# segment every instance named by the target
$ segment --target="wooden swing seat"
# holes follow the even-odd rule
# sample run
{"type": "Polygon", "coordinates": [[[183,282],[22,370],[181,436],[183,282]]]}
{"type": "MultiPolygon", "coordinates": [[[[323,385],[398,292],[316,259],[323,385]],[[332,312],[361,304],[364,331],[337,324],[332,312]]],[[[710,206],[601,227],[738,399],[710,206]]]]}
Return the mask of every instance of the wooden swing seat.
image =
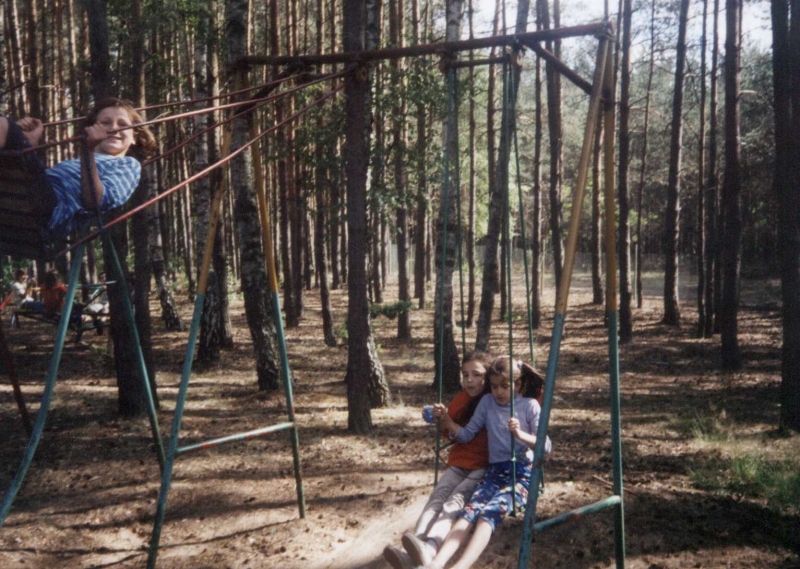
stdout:
{"type": "Polygon", "coordinates": [[[6,255],[20,259],[52,260],[64,243],[56,243],[46,238],[41,228],[50,220],[34,212],[34,205],[30,199],[28,189],[30,183],[30,177],[21,153],[16,151],[0,150],[0,255],[6,255]]]}

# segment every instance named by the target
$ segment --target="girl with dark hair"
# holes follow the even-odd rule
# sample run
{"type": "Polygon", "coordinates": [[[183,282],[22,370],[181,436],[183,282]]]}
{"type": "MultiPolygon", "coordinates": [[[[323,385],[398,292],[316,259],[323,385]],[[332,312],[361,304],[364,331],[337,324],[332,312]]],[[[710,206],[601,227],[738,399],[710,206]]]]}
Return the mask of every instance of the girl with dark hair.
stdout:
{"type": "MultiPolygon", "coordinates": [[[[401,539],[406,552],[390,544],[384,550],[384,556],[394,569],[408,569],[420,564],[411,562],[416,557],[429,561],[433,558],[450,530],[457,516],[483,476],[488,462],[488,447],[486,430],[482,430],[468,443],[458,443],[451,448],[447,463],[447,468],[442,474],[412,532],[405,533],[401,539]]],[[[479,351],[472,351],[463,356],[461,390],[450,403],[448,418],[461,426],[467,425],[484,395],[488,393],[488,384],[485,379],[490,360],[488,355],[479,351]]]]}

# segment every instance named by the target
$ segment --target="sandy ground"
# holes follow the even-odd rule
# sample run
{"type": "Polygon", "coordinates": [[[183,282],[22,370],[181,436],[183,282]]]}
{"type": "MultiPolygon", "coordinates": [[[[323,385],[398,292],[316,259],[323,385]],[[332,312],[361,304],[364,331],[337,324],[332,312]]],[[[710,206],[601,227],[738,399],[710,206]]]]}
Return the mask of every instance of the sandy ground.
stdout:
{"type": "MultiPolygon", "coordinates": [[[[310,291],[302,324],[288,333],[296,396],[307,518],[298,519],[291,450],[285,433],[185,456],[177,461],[158,566],[166,569],[193,568],[377,569],[386,567],[380,551],[412,526],[433,483],[433,434],[419,417],[419,407],[432,401],[432,310],[413,311],[413,341],[395,341],[396,323],[380,316],[374,323],[381,357],[392,388],[392,407],[373,411],[374,435],[357,437],[348,433],[344,380],[346,349],[323,346],[316,291],[310,291]]],[[[644,308],[635,310],[635,341],[621,351],[628,568],[800,568],[800,518],[777,512],[763,500],[709,492],[693,484],[691,471],[725,459],[723,451],[695,440],[690,425],[722,415],[734,426],[740,443],[797,456],[800,437],[775,437],[778,409],[780,318],[776,281],[745,282],[740,330],[746,369],[729,375],[718,371],[718,342],[691,337],[692,307],[684,303],[685,325],[679,330],[660,325],[659,280],[648,279],[644,308]]],[[[86,347],[68,347],[45,435],[26,482],[0,534],[0,568],[143,568],[160,480],[146,420],[123,421],[116,414],[116,384],[104,350],[104,338],[85,335],[86,347]]],[[[586,275],[578,275],[571,301],[551,424],[554,451],[546,467],[546,490],[539,502],[539,518],[546,518],[610,495],[610,453],[607,349],[602,307],[591,305],[586,275]]],[[[220,364],[194,373],[181,440],[186,443],[285,421],[283,396],[257,392],[249,335],[238,298],[234,303],[235,349],[223,353],[220,364]]],[[[608,511],[535,537],[533,567],[614,568],[613,521],[608,511]]],[[[37,409],[52,330],[38,323],[9,334],[30,408],[37,409]]],[[[168,432],[187,334],[166,332],[154,323],[162,431],[168,432]]],[[[8,488],[26,441],[6,377],[0,377],[0,492],[8,488]]],[[[499,530],[477,566],[496,569],[516,567],[522,519],[511,519],[499,530]]],[[[535,333],[537,361],[545,362],[553,314],[548,310],[543,327],[535,333]]],[[[515,324],[516,354],[527,351],[526,325],[521,317],[515,324]]],[[[506,325],[494,323],[494,352],[506,352],[506,325]]],[[[344,322],[346,296],[334,290],[335,325],[344,322]]],[[[522,314],[524,297],[519,294],[516,312],[522,314]]],[[[181,306],[187,322],[190,306],[181,306]]]]}

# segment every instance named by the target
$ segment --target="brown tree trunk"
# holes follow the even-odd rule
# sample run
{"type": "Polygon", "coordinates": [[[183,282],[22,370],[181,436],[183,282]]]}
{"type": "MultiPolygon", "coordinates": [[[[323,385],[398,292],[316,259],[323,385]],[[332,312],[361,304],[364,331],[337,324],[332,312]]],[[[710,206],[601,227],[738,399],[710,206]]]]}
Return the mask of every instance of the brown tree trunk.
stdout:
{"type": "MultiPolygon", "coordinates": [[[[500,272],[498,268],[498,237],[501,229],[493,227],[494,236],[492,240],[485,240],[484,247],[481,292],[476,330],[476,338],[475,349],[489,352],[489,344],[494,298],[500,288],[500,272]]],[[[490,199],[490,219],[494,219],[493,224],[500,224],[499,213],[491,214],[492,208],[496,211],[500,204],[497,187],[496,168],[496,159],[495,100],[496,80],[495,65],[491,64],[488,69],[487,104],[487,156],[488,188],[490,199]]],[[[493,35],[498,35],[501,12],[501,0],[496,0],[493,28],[493,35]]],[[[495,55],[494,47],[491,52],[491,57],[495,55]]]]}
{"type": "Polygon", "coordinates": [[[639,175],[637,198],[636,258],[636,276],[637,308],[643,308],[643,285],[642,274],[643,270],[642,263],[644,245],[642,233],[643,203],[643,198],[647,168],[648,146],[648,139],[650,112],[652,86],[654,70],[655,54],[655,0],[653,0],[651,7],[650,34],[650,55],[648,71],[647,87],[645,97],[645,106],[641,161],[639,175]]]}
{"type": "Polygon", "coordinates": [[[664,324],[676,326],[680,325],[680,311],[678,295],[679,252],[678,247],[679,236],[680,182],[681,153],[683,120],[682,116],[683,104],[683,94],[686,54],[686,33],[689,5],[689,0],[681,0],[679,20],[679,24],[672,110],[670,151],[665,228],[665,270],[664,293],[664,324]]]}
{"type": "Polygon", "coordinates": [[[779,249],[780,253],[783,313],[782,378],[780,392],[780,429],[800,431],[800,133],[800,48],[800,5],[795,1],[791,1],[791,26],[790,24],[790,0],[772,0],[771,5],[773,32],[773,71],[776,160],[774,183],[779,205],[779,249]]]}
{"type": "Polygon", "coordinates": [[[619,211],[618,234],[619,292],[619,342],[624,345],[632,340],[632,324],[630,274],[630,252],[629,199],[628,179],[630,156],[630,131],[629,127],[631,79],[631,40],[632,0],[622,0],[622,60],[619,109],[619,160],[618,183],[618,205],[619,211]]]}
{"type": "Polygon", "coordinates": [[[604,294],[602,282],[602,271],[601,262],[602,258],[601,223],[601,196],[602,192],[600,170],[602,147],[603,120],[600,116],[595,132],[592,168],[592,209],[590,246],[591,250],[591,267],[593,298],[592,304],[602,304],[604,300],[604,294]]]}
{"type": "MultiPolygon", "coordinates": [[[[542,192],[541,183],[541,175],[542,125],[542,93],[541,60],[537,56],[535,66],[535,104],[534,129],[534,147],[532,191],[533,195],[531,244],[532,248],[531,287],[531,324],[534,329],[538,329],[541,325],[541,276],[540,271],[542,255],[542,231],[541,196],[542,192]]],[[[537,32],[542,29],[541,3],[536,2],[535,8],[537,32]]]]}
{"type": "MultiPolygon", "coordinates": [[[[406,178],[404,161],[406,157],[404,129],[406,103],[399,95],[403,86],[402,77],[403,70],[400,59],[395,59],[390,62],[392,91],[397,95],[392,110],[393,126],[394,166],[394,183],[397,199],[399,204],[396,210],[396,236],[398,271],[398,298],[400,303],[406,303],[406,307],[399,311],[397,335],[399,340],[411,340],[410,303],[410,292],[408,272],[408,232],[406,178]]],[[[390,29],[391,43],[396,47],[403,47],[403,11],[402,0],[390,0],[390,29]]]]}
{"type": "Polygon", "coordinates": [[[706,104],[706,76],[707,72],[706,57],[708,6],[708,0],[703,0],[702,28],[700,45],[701,57],[700,84],[700,121],[698,147],[698,176],[696,240],[697,286],[697,298],[698,320],[695,334],[700,338],[705,337],[706,308],[705,299],[706,280],[705,267],[705,201],[706,193],[705,165],[706,104]]]}
{"type": "Polygon", "coordinates": [[[725,82],[725,164],[721,206],[724,211],[723,261],[722,272],[722,296],[720,308],[720,328],[722,351],[722,368],[728,370],[741,369],[742,360],[738,342],[738,320],[741,249],[741,223],[740,198],[741,188],[739,118],[739,95],[740,85],[739,62],[740,37],[739,26],[740,10],[738,0],[726,0],[726,39],[724,64],[725,82]]]}
{"type": "MultiPolygon", "coordinates": [[[[476,133],[475,96],[475,68],[470,66],[468,83],[469,109],[468,119],[469,123],[468,154],[469,163],[468,182],[468,206],[466,238],[466,257],[468,273],[467,298],[467,312],[466,321],[463,325],[470,328],[474,323],[476,278],[475,251],[476,201],[476,175],[475,152],[476,133]]],[[[474,38],[473,0],[469,0],[467,13],[470,39],[474,38]]],[[[474,50],[469,51],[469,60],[474,62],[474,50]]]]}
{"type": "MultiPolygon", "coordinates": [[[[366,190],[369,141],[369,82],[351,72],[345,79],[345,168],[347,184],[347,221],[350,250],[348,260],[348,360],[346,378],[348,406],[348,431],[364,434],[372,432],[370,387],[374,382],[372,375],[380,375],[383,380],[383,370],[374,345],[369,319],[369,303],[367,295],[367,279],[365,262],[367,253],[367,207],[366,190]]],[[[362,51],[365,47],[363,40],[366,24],[359,0],[344,0],[344,51],[362,51]]],[[[367,13],[372,25],[376,25],[377,11],[374,0],[369,0],[367,13]]],[[[388,390],[385,397],[388,403],[388,390]]]]}
{"type": "MultiPolygon", "coordinates": [[[[241,251],[242,292],[244,297],[245,313],[255,353],[259,389],[273,391],[279,389],[283,381],[290,381],[292,378],[281,378],[278,353],[276,321],[280,314],[274,314],[273,305],[268,296],[268,288],[258,211],[251,175],[251,152],[243,152],[230,161],[230,176],[236,199],[234,213],[241,251]]],[[[230,65],[245,53],[244,41],[247,27],[247,0],[227,0],[225,8],[225,38],[228,45],[228,61],[230,65]]],[[[233,121],[231,152],[241,147],[249,138],[248,119],[238,118],[233,121]]]]}
{"type": "Polygon", "coordinates": [[[709,108],[708,156],[706,164],[705,198],[704,202],[705,208],[705,319],[703,326],[703,337],[711,338],[715,332],[715,321],[720,299],[715,291],[719,288],[718,235],[718,214],[719,208],[717,166],[717,96],[718,74],[719,36],[718,30],[719,0],[714,0],[713,28],[713,40],[710,85],[709,108]]]}

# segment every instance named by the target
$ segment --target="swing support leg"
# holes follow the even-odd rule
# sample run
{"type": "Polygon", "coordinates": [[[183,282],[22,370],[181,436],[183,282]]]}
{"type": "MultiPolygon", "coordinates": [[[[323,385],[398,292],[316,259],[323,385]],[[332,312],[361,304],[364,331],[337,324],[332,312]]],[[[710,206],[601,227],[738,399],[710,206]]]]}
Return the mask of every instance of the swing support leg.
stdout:
{"type": "Polygon", "coordinates": [[[16,371],[14,359],[9,349],[6,338],[1,326],[0,327],[0,358],[11,383],[15,400],[19,409],[21,418],[25,429],[29,436],[32,431],[32,424],[30,418],[19,383],[19,380],[16,371]]]}
{"type": "Polygon", "coordinates": [[[612,58],[607,56],[604,84],[605,101],[604,116],[605,233],[607,266],[606,271],[606,307],[608,319],[608,351],[609,355],[612,450],[612,474],[614,495],[620,499],[614,506],[615,534],[615,556],[617,569],[625,569],[624,505],[622,471],[619,353],[618,340],[618,304],[615,213],[615,165],[614,161],[615,131],[614,81],[612,58]]]}
{"type": "Polygon", "coordinates": [[[39,443],[41,439],[54,390],[64,345],[69,325],[69,316],[73,306],[81,263],[86,245],[80,245],[75,249],[70,270],[68,286],[61,318],[58,325],[54,343],[54,348],[51,356],[40,405],[32,432],[19,467],[9,489],[6,493],[0,506],[0,526],[1,528],[10,510],[12,504],[22,485],[39,443]]]}
{"type": "MultiPolygon", "coordinates": [[[[609,71],[612,59],[610,55],[611,37],[608,33],[600,37],[588,113],[574,194],[561,283],[558,293],[554,318],[554,326],[546,373],[544,397],[534,452],[531,488],[538,489],[543,471],[544,450],[553,398],[558,361],[565,320],[583,202],[586,186],[588,168],[592,150],[594,130],[598,124],[603,89],[613,84],[613,76],[609,71]]],[[[621,461],[615,462],[615,496],[584,509],[587,514],[609,507],[616,506],[617,520],[616,529],[617,539],[616,556],[618,569],[624,568],[624,548],[622,516],[622,500],[621,461]]],[[[611,147],[606,146],[606,175],[609,176],[609,160],[611,165],[611,178],[606,178],[606,200],[611,199],[611,207],[607,207],[606,229],[613,235],[614,230],[613,211],[613,90],[608,89],[605,116],[607,132],[611,130],[612,136],[605,139],[607,146],[611,141],[611,147]]],[[[532,536],[535,523],[538,491],[530,491],[528,499],[518,560],[518,569],[527,569],[530,560],[532,536]]],[[[616,318],[614,318],[610,332],[610,350],[615,354],[612,358],[612,390],[616,383],[616,391],[615,448],[619,448],[619,426],[618,355],[616,343],[616,318]]],[[[616,281],[613,265],[609,264],[608,278],[616,281]]],[[[615,254],[613,240],[608,255],[612,259],[615,254]]],[[[615,298],[610,289],[607,296],[615,298]]],[[[614,459],[619,459],[620,452],[614,455],[614,459]]],[[[614,404],[612,400],[612,415],[614,415],[614,404]]]]}

